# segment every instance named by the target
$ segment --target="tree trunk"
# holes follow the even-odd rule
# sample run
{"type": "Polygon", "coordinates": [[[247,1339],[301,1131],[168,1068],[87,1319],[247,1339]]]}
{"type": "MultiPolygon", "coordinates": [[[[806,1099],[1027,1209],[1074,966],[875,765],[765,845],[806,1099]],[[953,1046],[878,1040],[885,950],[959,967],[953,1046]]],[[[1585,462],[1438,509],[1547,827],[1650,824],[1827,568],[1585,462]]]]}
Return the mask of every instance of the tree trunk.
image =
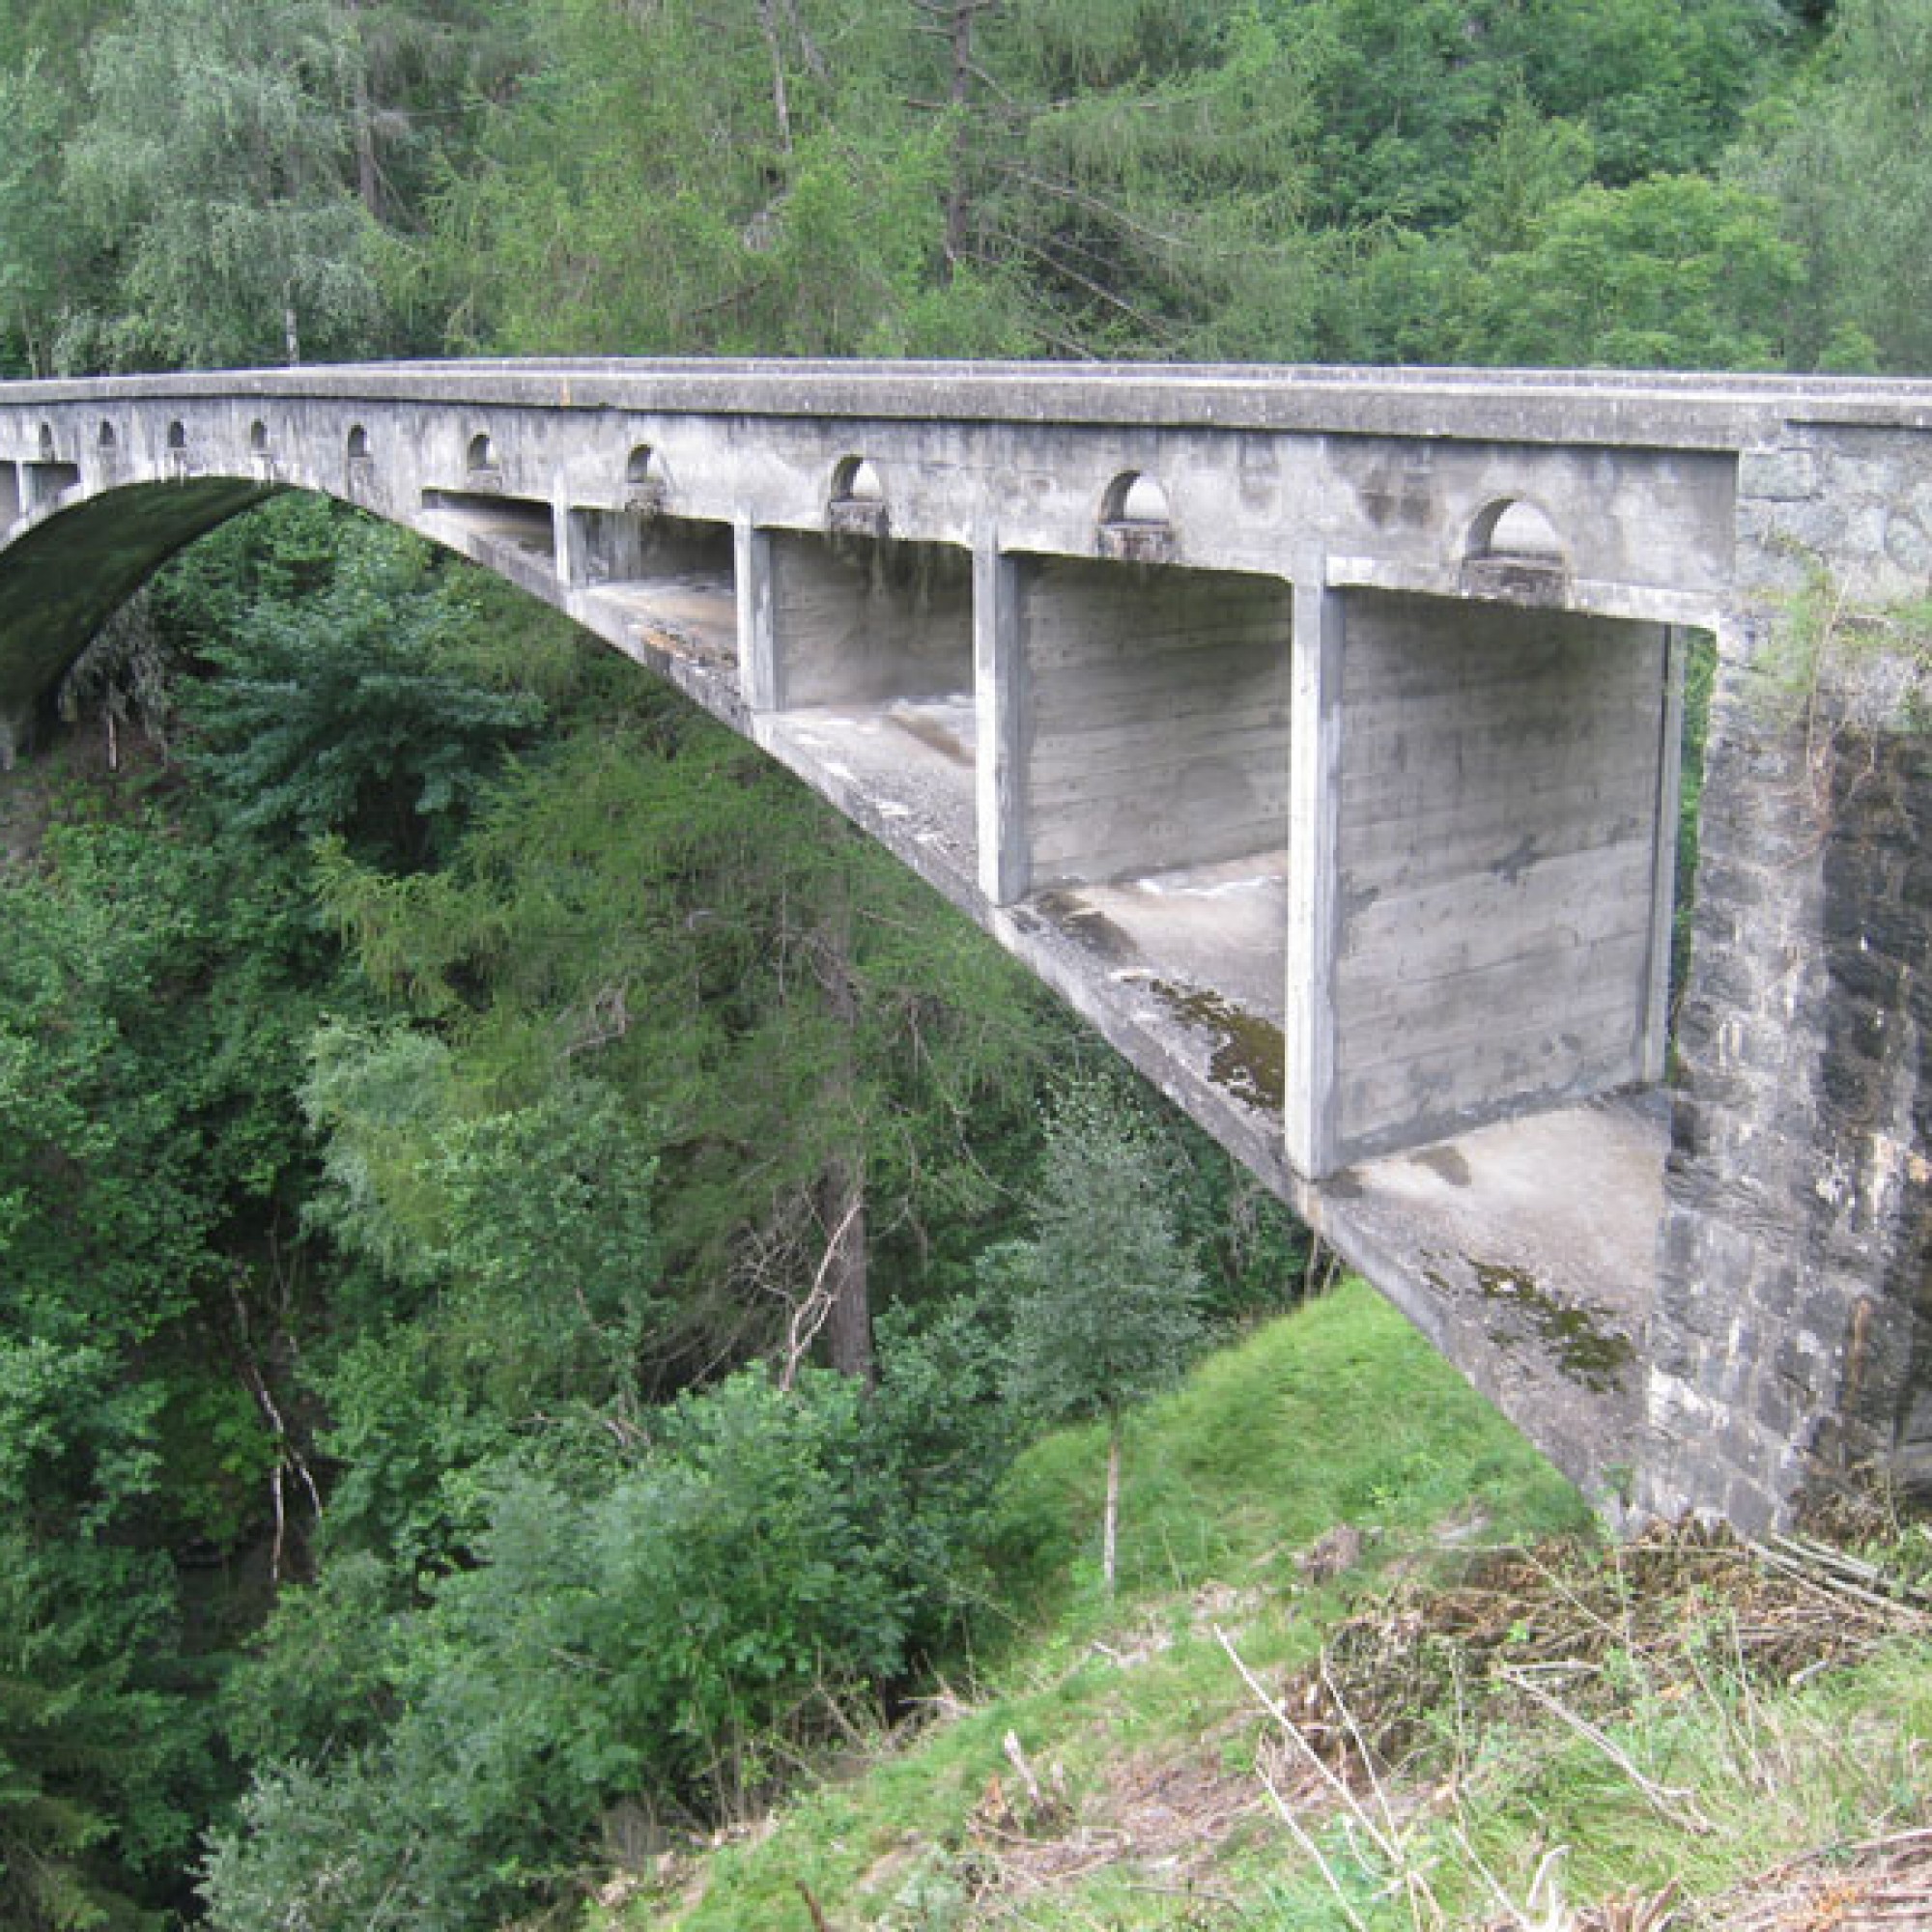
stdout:
{"type": "Polygon", "coordinates": [[[954,116],[948,188],[945,203],[944,256],[941,268],[941,281],[950,283],[957,264],[964,258],[968,244],[969,205],[966,176],[969,162],[967,113],[972,92],[973,65],[973,30],[980,0],[957,0],[952,21],[950,97],[954,116]]]}
{"type": "Polygon", "coordinates": [[[1117,1411],[1110,1415],[1103,1530],[1102,1568],[1104,1595],[1111,1600],[1115,1594],[1117,1572],[1117,1541],[1121,1485],[1122,1416],[1117,1411]]]}
{"type": "MultiPolygon", "coordinates": [[[[358,196],[370,216],[379,223],[383,218],[381,175],[376,143],[375,109],[370,83],[368,48],[359,17],[355,19],[358,57],[354,83],[354,127],[358,196]]],[[[358,17],[362,11],[362,0],[351,0],[351,13],[358,17]]]]}
{"type": "Polygon", "coordinates": [[[843,1154],[832,1160],[820,1184],[822,1215],[834,1242],[825,1276],[831,1303],[827,1331],[833,1368],[861,1379],[868,1388],[875,1383],[876,1368],[869,1299],[863,1165],[858,1161],[843,1154]]]}
{"type": "Polygon", "coordinates": [[[851,912],[847,886],[842,878],[837,882],[818,934],[816,971],[836,1031],[835,1056],[826,1094],[828,1119],[840,1123],[848,1140],[827,1159],[819,1183],[820,1211],[830,1243],[824,1276],[832,1297],[827,1335],[833,1367],[872,1386],[876,1376],[869,1292],[865,1204],[865,1162],[853,1105],[858,1011],[851,968],[851,912]]]}
{"type": "Polygon", "coordinates": [[[759,0],[757,11],[760,28],[771,63],[773,103],[781,149],[787,156],[794,152],[790,111],[782,49],[774,10],[774,0],[759,0]]]}

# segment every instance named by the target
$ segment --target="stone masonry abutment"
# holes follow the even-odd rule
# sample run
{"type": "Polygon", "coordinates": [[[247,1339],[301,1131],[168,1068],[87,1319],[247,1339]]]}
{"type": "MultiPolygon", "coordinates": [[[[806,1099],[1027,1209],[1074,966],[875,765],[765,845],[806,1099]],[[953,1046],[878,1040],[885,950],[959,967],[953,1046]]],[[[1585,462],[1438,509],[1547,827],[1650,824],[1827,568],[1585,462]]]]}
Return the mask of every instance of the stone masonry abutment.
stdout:
{"type": "Polygon", "coordinates": [[[403,364],[0,385],[0,763],[27,742],[63,671],[115,608],[182,545],[283,488],[330,494],[459,551],[576,619],[782,760],[1012,951],[1336,1245],[1606,1508],[1708,1509],[1753,1529],[1789,1516],[1809,1487],[1866,1465],[1932,1484],[1932,1150],[1918,1061],[1932,915],[1932,768],[1918,732],[1932,545],[1932,386],[1899,384],[1559,373],[732,363],[403,364]],[[1684,662],[1695,638],[1717,652],[1690,984],[1672,987],[1684,662]]]}

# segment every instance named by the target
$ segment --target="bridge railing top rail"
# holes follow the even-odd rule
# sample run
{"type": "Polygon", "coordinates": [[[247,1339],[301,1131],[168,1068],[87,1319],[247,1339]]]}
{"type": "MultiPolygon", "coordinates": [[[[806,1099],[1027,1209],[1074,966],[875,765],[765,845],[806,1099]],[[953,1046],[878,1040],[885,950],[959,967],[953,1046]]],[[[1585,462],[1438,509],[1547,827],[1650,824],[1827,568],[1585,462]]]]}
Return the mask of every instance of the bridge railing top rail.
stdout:
{"type": "Polygon", "coordinates": [[[1736,449],[1773,439],[1788,423],[1932,430],[1932,381],[1684,372],[1294,365],[856,362],[764,359],[503,359],[345,364],[0,383],[0,408],[242,398],[862,419],[1193,428],[1736,449]]]}

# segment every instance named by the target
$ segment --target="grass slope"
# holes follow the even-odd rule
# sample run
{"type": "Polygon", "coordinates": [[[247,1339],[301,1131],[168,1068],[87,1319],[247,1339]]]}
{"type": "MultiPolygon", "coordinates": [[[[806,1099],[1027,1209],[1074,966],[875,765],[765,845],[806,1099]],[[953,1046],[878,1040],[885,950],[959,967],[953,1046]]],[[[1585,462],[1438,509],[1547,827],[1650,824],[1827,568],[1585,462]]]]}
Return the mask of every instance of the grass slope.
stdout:
{"type": "Polygon", "coordinates": [[[1616,1551],[1595,1539],[1578,1497],[1377,1298],[1353,1284],[1207,1361],[1181,1390],[1138,1415],[1128,1446],[1122,1596],[1108,1605],[1094,1587],[1103,1441],[1097,1430],[1058,1435],[1036,1448],[1010,1479],[995,1551],[1010,1620],[966,1690],[932,1699],[929,1720],[853,1754],[841,1772],[710,1849],[666,1856],[607,1887],[590,1921],[609,1932],[807,1932],[1133,1928],[1530,1927],[1539,1932],[1658,1932],[1668,1926],[1932,1922],[1932,1622],[1913,1606],[1861,1605],[1823,1573],[1784,1577],[1731,1548],[1690,1537],[1616,1551]],[[1747,1918],[1785,1892],[1809,1913],[1826,1885],[1877,1899],[1891,1918],[1747,1918]],[[1925,1921],[1894,1916],[1911,1902],[1925,1878],[1925,1921]]]}

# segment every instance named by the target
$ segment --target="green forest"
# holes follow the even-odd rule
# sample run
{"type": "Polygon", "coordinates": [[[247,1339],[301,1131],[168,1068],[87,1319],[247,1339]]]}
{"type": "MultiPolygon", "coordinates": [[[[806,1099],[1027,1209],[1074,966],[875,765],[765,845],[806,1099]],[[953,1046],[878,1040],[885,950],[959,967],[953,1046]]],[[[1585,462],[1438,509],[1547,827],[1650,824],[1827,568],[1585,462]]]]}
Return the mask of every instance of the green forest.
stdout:
{"type": "MultiPolygon", "coordinates": [[[[0,1925],[37,1932],[208,1924],[220,1932],[448,1932],[574,1921],[620,1813],[700,1833],[757,1807],[840,1741],[960,1674],[1009,1615],[1015,1531],[1001,1481],[1046,1428],[1118,1415],[1321,1272],[1300,1229],[985,941],[757,753],[506,585],[333,503],[285,496],[185,553],[72,666],[58,734],[0,784],[0,1925]]],[[[6,0],[0,39],[0,375],[30,376],[461,355],[773,355],[1932,370],[1932,0],[6,0]]]]}

